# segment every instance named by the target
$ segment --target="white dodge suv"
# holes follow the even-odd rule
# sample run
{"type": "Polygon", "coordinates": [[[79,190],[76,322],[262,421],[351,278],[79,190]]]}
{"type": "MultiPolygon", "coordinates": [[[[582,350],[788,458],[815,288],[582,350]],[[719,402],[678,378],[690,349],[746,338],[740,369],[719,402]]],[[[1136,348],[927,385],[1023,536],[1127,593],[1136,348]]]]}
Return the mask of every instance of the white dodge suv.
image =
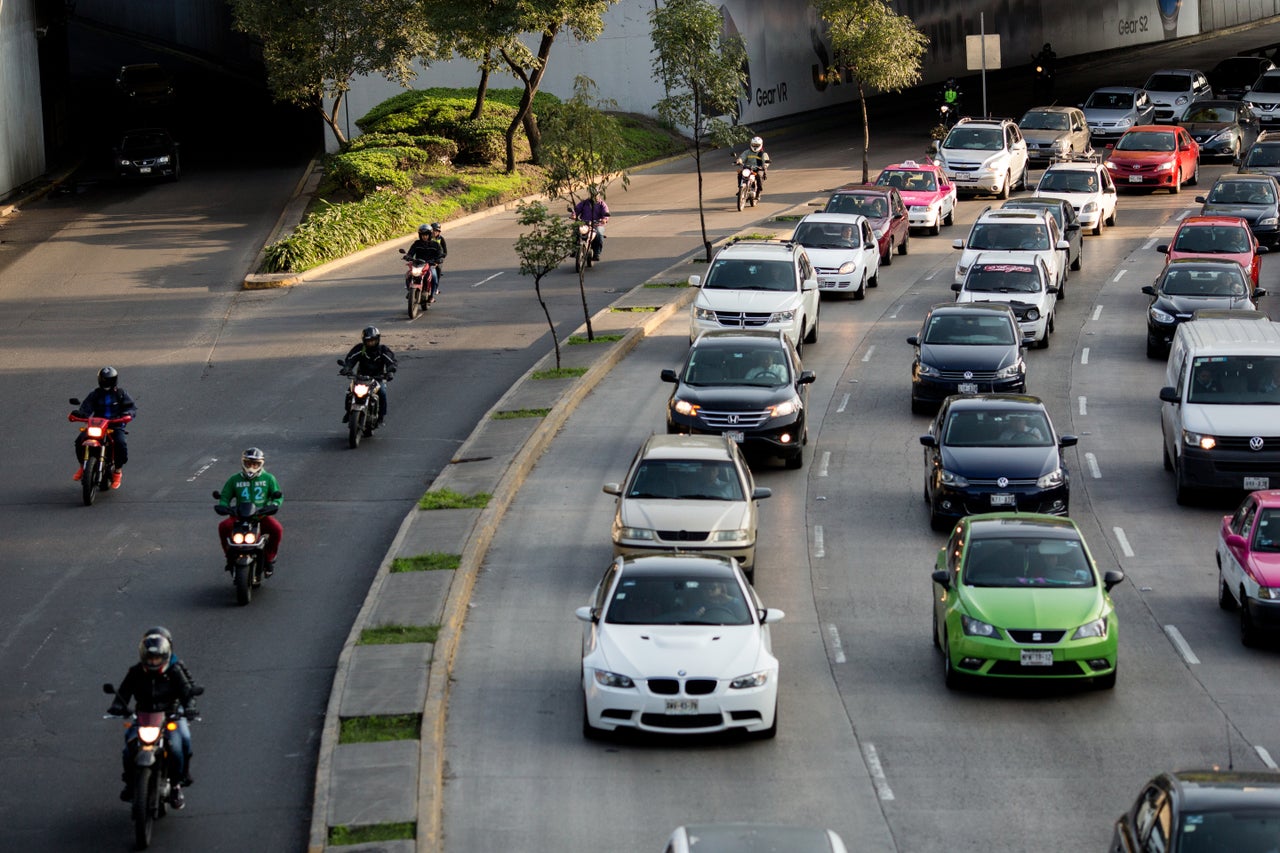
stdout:
{"type": "Polygon", "coordinates": [[[799,243],[756,240],[736,240],[723,247],[712,260],[706,276],[690,275],[689,284],[700,289],[691,307],[689,336],[692,343],[703,331],[719,329],[749,329],[784,332],[796,348],[817,341],[819,330],[819,287],[816,272],[804,248],[799,243]]]}

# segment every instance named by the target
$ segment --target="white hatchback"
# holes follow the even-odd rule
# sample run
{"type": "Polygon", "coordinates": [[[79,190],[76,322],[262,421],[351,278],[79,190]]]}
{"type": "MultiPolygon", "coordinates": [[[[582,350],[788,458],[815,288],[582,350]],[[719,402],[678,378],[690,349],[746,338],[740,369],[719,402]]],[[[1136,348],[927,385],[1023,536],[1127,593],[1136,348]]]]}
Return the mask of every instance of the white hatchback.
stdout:
{"type": "Polygon", "coordinates": [[[1033,252],[1042,257],[1050,273],[1050,282],[1056,287],[1065,286],[1068,274],[1068,253],[1071,245],[1061,234],[1056,220],[1048,210],[1010,209],[986,209],[974,223],[966,240],[954,240],[953,247],[963,252],[954,272],[954,284],[962,284],[969,268],[980,254],[988,255],[988,261],[994,257],[993,253],[1006,254],[1033,252]]]}
{"type": "Polygon", "coordinates": [[[1008,304],[1015,312],[1025,343],[1047,349],[1054,326],[1058,288],[1052,284],[1051,273],[1040,253],[997,252],[980,254],[970,267],[963,284],[953,284],[957,302],[998,302],[1008,304]]]}
{"type": "Polygon", "coordinates": [[[806,215],[797,225],[791,239],[804,247],[816,271],[820,292],[851,295],[856,300],[864,299],[867,287],[877,287],[880,262],[878,241],[867,218],[856,214],[813,213],[806,215]]]}
{"type": "Polygon", "coordinates": [[[1082,229],[1091,230],[1094,235],[1101,235],[1104,225],[1112,226],[1116,225],[1117,190],[1107,169],[1098,162],[1084,161],[1052,163],[1043,173],[1034,193],[1035,197],[1056,198],[1069,201],[1076,210],[1082,229]]]}

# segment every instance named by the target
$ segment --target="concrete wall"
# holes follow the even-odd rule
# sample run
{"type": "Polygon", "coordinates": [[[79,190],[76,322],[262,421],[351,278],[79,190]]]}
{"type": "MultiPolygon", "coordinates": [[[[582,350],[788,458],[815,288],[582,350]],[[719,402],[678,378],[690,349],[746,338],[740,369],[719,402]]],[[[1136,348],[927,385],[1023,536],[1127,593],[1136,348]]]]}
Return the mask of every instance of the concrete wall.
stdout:
{"type": "Polygon", "coordinates": [[[0,0],[0,200],[22,184],[39,176],[45,169],[45,153],[35,13],[32,0],[0,0]]]}

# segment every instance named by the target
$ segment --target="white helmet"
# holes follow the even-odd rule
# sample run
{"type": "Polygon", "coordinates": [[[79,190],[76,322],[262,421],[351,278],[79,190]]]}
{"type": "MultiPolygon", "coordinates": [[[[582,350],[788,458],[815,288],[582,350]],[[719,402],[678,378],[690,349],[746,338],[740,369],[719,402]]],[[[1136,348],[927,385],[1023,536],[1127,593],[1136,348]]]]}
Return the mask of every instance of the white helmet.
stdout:
{"type": "Polygon", "coordinates": [[[763,141],[761,137],[755,136],[750,141],[750,149],[755,152],[760,152],[763,147],[763,141]]]}
{"type": "Polygon", "coordinates": [[[261,449],[252,447],[245,450],[242,456],[242,471],[245,477],[251,479],[255,477],[263,470],[265,463],[265,455],[261,449]]]}

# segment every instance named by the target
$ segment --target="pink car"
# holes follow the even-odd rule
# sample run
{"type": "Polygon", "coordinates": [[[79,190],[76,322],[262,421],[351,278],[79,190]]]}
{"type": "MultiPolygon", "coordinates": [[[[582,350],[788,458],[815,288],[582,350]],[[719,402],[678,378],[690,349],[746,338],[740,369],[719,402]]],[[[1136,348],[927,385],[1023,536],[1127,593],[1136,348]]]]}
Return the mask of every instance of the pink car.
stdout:
{"type": "Polygon", "coordinates": [[[1218,588],[1219,606],[1226,610],[1239,609],[1241,640],[1245,646],[1255,646],[1261,639],[1264,631],[1280,630],[1280,490],[1271,489],[1251,492],[1232,515],[1223,517],[1216,554],[1219,575],[1218,588]]]}
{"type": "Polygon", "coordinates": [[[904,204],[908,207],[909,227],[924,229],[935,235],[939,234],[942,225],[952,225],[957,198],[957,191],[942,169],[932,162],[919,163],[913,160],[909,160],[885,167],[876,180],[876,186],[891,186],[897,188],[904,204]]]}

